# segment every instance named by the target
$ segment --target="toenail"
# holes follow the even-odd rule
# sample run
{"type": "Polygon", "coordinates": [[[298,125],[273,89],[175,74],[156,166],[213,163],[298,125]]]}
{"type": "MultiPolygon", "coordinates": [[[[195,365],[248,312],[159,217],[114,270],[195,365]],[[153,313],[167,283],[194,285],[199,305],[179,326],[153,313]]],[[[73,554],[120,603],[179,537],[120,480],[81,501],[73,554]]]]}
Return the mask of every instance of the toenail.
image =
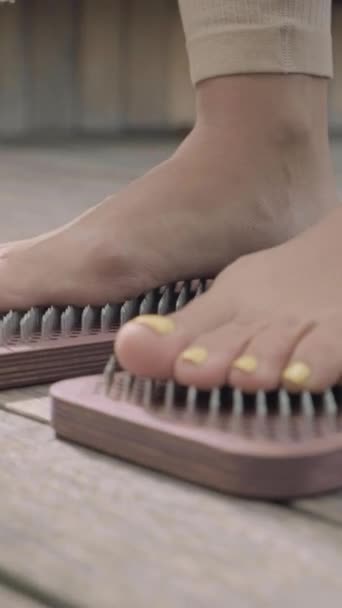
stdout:
{"type": "Polygon", "coordinates": [[[310,376],[311,372],[310,368],[304,363],[299,361],[290,364],[283,372],[282,376],[283,380],[288,381],[292,383],[300,386],[304,385],[310,376]]]}
{"type": "Polygon", "coordinates": [[[197,347],[195,346],[189,348],[182,353],[180,357],[184,361],[190,362],[196,365],[199,365],[203,363],[207,360],[208,356],[208,352],[205,348],[201,347],[197,347]]]}
{"type": "Polygon", "coordinates": [[[142,315],[133,319],[132,322],[140,324],[149,327],[157,333],[163,335],[169,334],[173,332],[175,328],[175,324],[170,318],[159,315],[142,315]]]}
{"type": "Polygon", "coordinates": [[[257,368],[258,365],[257,360],[254,356],[248,355],[243,355],[237,359],[233,362],[232,367],[241,371],[245,372],[250,373],[254,372],[257,368]]]}

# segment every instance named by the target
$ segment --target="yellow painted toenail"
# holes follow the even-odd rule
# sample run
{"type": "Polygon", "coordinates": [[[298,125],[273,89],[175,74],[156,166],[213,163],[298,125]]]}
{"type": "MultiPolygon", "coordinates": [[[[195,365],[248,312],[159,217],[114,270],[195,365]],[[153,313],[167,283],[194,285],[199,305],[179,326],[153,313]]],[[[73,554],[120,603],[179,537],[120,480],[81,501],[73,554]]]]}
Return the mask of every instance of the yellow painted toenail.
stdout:
{"type": "Polygon", "coordinates": [[[303,386],[311,375],[311,371],[309,367],[305,363],[297,361],[291,364],[284,370],[282,375],[282,379],[296,385],[303,386]]]}
{"type": "Polygon", "coordinates": [[[257,360],[254,356],[248,355],[243,355],[234,361],[232,367],[241,371],[245,372],[250,373],[254,372],[257,368],[258,365],[257,360]]]}
{"type": "Polygon", "coordinates": [[[208,352],[205,348],[201,347],[198,347],[194,346],[184,351],[181,355],[181,359],[188,362],[192,363],[196,365],[199,365],[203,363],[207,360],[208,356],[208,352]]]}
{"type": "Polygon", "coordinates": [[[150,328],[159,334],[166,335],[172,333],[175,328],[175,324],[170,318],[159,315],[142,315],[133,319],[132,322],[140,324],[146,326],[150,328]]]}

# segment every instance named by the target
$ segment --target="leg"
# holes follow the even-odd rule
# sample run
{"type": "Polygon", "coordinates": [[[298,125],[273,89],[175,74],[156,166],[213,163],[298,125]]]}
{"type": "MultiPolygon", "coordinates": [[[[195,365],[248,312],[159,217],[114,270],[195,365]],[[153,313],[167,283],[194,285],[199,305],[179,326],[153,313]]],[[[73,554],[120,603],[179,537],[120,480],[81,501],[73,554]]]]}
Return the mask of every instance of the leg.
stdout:
{"type": "Polygon", "coordinates": [[[158,285],[181,278],[215,275],[228,263],[245,254],[282,243],[315,222],[337,203],[329,153],[326,121],[327,79],[331,71],[329,13],[327,0],[307,0],[304,10],[302,1],[264,0],[248,3],[237,0],[181,0],[181,6],[197,103],[196,126],[171,159],[71,223],[54,232],[2,250],[0,260],[0,310],[47,304],[101,304],[109,300],[121,300],[158,285]]]}
{"type": "MultiPolygon", "coordinates": [[[[117,353],[122,364],[134,373],[164,378],[173,376],[181,383],[207,388],[228,382],[247,391],[275,389],[281,383],[291,390],[306,389],[320,391],[342,378],[342,348],[340,339],[342,324],[342,291],[340,277],[342,210],[337,208],[322,221],[287,243],[266,251],[242,257],[219,275],[209,292],[177,313],[156,323],[154,317],[138,319],[122,329],[117,340],[117,353]]],[[[323,103],[319,112],[323,138],[327,142],[326,111],[323,103]]],[[[329,195],[331,200],[336,201],[336,192],[332,189],[329,195]]],[[[326,81],[311,78],[321,84],[326,81]]]]}

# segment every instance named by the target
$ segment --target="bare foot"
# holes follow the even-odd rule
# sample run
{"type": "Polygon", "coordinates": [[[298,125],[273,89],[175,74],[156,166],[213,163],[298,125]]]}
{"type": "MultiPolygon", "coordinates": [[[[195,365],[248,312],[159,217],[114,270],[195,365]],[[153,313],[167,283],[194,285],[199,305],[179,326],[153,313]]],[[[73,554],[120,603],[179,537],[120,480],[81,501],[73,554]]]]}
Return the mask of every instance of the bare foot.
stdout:
{"type": "Polygon", "coordinates": [[[57,304],[94,305],[130,297],[161,284],[178,279],[216,275],[228,263],[245,254],[280,244],[317,221],[336,204],[336,195],[330,160],[326,120],[326,80],[303,76],[262,76],[258,75],[212,79],[202,83],[197,89],[197,121],[193,131],[170,159],[130,185],[118,195],[111,197],[60,230],[4,248],[0,256],[0,309],[25,308],[32,305],[57,304]]]}
{"type": "Polygon", "coordinates": [[[208,292],[178,312],[166,317],[143,316],[127,324],[119,333],[116,345],[119,361],[133,373],[163,378],[174,377],[181,383],[207,389],[227,382],[246,391],[273,390],[281,384],[290,390],[308,389],[314,392],[323,390],[339,381],[342,376],[342,269],[342,209],[338,209],[319,224],[287,243],[272,249],[243,257],[220,274],[208,292]]]}

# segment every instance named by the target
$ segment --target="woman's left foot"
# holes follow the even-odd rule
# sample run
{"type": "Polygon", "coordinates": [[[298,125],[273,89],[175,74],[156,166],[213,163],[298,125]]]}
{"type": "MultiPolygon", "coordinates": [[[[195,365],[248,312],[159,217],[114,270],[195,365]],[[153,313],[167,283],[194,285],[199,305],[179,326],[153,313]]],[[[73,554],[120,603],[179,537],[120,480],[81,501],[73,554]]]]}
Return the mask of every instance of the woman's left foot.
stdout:
{"type": "Polygon", "coordinates": [[[0,249],[0,310],[26,309],[32,306],[65,305],[102,305],[109,301],[122,301],[161,285],[181,279],[214,276],[228,264],[242,255],[279,245],[317,222],[336,206],[336,191],[330,159],[326,114],[327,82],[323,79],[297,75],[248,75],[211,79],[198,85],[196,94],[198,110],[195,127],[171,158],[70,223],[57,230],[0,249]]]}
{"type": "Polygon", "coordinates": [[[120,330],[116,344],[116,352],[122,365],[134,374],[159,378],[174,378],[180,383],[206,389],[228,383],[245,391],[272,390],[281,385],[295,391],[302,389],[318,392],[338,382],[342,376],[342,209],[338,208],[322,222],[289,242],[273,249],[242,257],[220,274],[208,292],[178,312],[166,317],[145,316],[135,319],[120,330]]]}

